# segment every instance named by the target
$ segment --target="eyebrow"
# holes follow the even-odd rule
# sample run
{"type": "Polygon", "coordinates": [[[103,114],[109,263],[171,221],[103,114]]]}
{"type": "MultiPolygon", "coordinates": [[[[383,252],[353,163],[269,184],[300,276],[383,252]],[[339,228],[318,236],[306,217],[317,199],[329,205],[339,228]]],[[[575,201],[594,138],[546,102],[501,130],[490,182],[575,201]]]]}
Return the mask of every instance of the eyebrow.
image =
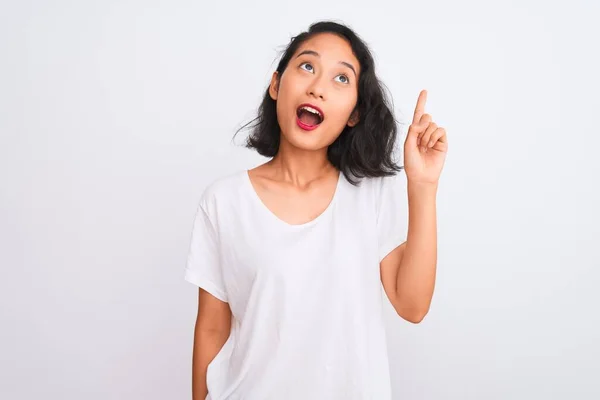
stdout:
{"type": "MultiPolygon", "coordinates": [[[[313,55],[317,57],[321,57],[319,53],[313,50],[305,50],[301,52],[295,57],[297,58],[303,55],[313,55]]],[[[341,64],[347,67],[352,70],[355,76],[357,76],[356,70],[355,69],[352,64],[349,63],[344,61],[339,61],[339,64],[341,64]]]]}

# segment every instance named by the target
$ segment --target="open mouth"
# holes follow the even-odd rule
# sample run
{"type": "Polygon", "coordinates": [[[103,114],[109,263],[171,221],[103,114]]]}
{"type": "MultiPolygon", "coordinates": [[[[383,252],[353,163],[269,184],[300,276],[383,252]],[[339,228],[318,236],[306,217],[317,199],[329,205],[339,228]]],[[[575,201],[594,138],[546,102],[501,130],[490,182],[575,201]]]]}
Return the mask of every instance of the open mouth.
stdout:
{"type": "Polygon", "coordinates": [[[315,106],[308,104],[303,104],[298,107],[297,112],[297,119],[298,125],[302,128],[306,130],[311,130],[317,127],[323,122],[324,118],[324,114],[320,109],[315,106]]]}

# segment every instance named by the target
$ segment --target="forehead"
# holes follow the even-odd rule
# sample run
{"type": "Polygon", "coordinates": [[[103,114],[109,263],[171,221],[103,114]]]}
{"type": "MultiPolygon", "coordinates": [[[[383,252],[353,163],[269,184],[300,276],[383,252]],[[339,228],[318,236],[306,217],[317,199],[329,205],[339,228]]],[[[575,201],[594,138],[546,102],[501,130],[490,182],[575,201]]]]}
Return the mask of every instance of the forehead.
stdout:
{"type": "Polygon", "coordinates": [[[355,66],[356,69],[360,68],[359,62],[354,54],[348,41],[342,37],[331,33],[320,33],[305,41],[297,50],[294,56],[305,50],[312,50],[319,53],[321,59],[326,59],[335,62],[343,61],[348,62],[355,66]]]}

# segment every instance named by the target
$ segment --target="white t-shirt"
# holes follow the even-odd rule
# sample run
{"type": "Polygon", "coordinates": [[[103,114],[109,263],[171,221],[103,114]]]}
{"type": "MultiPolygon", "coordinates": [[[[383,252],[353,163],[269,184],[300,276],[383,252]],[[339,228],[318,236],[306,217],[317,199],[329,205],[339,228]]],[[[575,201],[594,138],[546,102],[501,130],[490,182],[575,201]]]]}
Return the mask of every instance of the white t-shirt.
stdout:
{"type": "Polygon", "coordinates": [[[391,400],[389,367],[382,309],[383,291],[380,274],[380,260],[407,239],[407,213],[406,174],[402,171],[392,177],[363,179],[358,187],[351,185],[341,173],[332,201],[323,213],[308,223],[294,226],[281,220],[266,207],[252,186],[246,170],[218,179],[206,188],[201,198],[194,225],[185,279],[229,304],[233,315],[231,333],[226,343],[207,369],[208,400],[391,400]]]}

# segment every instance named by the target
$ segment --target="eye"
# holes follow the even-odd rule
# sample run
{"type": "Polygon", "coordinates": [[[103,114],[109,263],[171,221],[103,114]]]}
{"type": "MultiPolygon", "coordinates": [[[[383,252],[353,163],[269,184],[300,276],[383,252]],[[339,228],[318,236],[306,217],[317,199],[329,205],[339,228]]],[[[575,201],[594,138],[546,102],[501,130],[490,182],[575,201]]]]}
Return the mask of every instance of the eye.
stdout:
{"type": "Polygon", "coordinates": [[[305,62],[300,65],[300,68],[305,70],[309,72],[313,72],[314,70],[313,66],[310,63],[306,62],[305,62]],[[303,68],[303,66],[306,66],[306,68],[303,68]]]}
{"type": "Polygon", "coordinates": [[[339,75],[335,78],[341,78],[341,80],[337,80],[340,82],[344,84],[348,84],[349,82],[349,80],[347,76],[343,74],[339,75]]]}

